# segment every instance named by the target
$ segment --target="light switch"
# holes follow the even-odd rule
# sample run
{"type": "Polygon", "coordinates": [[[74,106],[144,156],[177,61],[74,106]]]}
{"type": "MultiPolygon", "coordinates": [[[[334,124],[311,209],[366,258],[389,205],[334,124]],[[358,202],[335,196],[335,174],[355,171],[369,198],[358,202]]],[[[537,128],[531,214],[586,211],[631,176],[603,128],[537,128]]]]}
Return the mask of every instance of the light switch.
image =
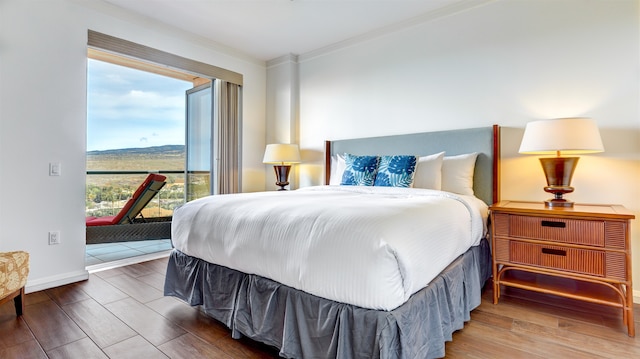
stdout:
{"type": "Polygon", "coordinates": [[[61,174],[61,164],[57,162],[53,162],[49,164],[49,175],[52,176],[60,176],[61,174]]]}

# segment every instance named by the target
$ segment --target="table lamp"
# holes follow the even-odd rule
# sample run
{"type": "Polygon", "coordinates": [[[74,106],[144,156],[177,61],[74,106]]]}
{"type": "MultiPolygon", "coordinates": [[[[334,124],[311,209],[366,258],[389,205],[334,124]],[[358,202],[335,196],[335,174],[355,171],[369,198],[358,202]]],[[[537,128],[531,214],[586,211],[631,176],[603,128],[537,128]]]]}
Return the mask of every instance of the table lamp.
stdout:
{"type": "Polygon", "coordinates": [[[291,166],[291,164],[300,163],[300,155],[298,145],[292,144],[267,144],[263,160],[263,163],[274,164],[274,169],[276,177],[276,185],[281,187],[279,190],[286,190],[285,186],[289,185],[288,178],[291,166]]]}
{"type": "Polygon", "coordinates": [[[539,158],[546,177],[547,185],[543,191],[554,194],[554,198],[545,201],[545,205],[549,207],[572,207],[574,203],[563,198],[564,194],[573,192],[574,188],[570,186],[572,177],[578,161],[580,157],[563,157],[562,155],[569,155],[604,152],[603,146],[597,125],[592,119],[584,118],[563,118],[559,119],[534,121],[527,123],[519,152],[525,154],[555,155],[555,157],[539,158]]]}

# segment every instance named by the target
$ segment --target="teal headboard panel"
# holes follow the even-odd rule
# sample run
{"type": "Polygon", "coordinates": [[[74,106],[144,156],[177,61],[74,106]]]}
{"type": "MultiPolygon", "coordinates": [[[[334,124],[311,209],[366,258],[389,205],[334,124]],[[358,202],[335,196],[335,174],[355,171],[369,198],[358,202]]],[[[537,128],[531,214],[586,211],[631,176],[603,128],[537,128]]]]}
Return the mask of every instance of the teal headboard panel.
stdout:
{"type": "Polygon", "coordinates": [[[397,135],[329,141],[325,142],[325,184],[329,183],[331,163],[331,156],[335,154],[350,153],[360,155],[385,155],[404,154],[427,155],[445,151],[447,156],[476,152],[479,153],[476,163],[474,175],[474,192],[476,196],[490,205],[499,200],[498,190],[499,150],[499,126],[487,127],[397,135]]]}

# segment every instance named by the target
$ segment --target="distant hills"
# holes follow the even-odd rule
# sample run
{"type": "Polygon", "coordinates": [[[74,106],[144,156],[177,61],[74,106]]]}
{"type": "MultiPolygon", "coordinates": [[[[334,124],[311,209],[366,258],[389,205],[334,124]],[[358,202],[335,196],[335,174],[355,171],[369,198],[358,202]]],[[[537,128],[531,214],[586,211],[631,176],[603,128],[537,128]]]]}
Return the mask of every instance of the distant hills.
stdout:
{"type": "Polygon", "coordinates": [[[160,146],[156,146],[140,148],[129,148],[117,149],[103,150],[87,151],[87,156],[129,156],[133,155],[138,156],[145,156],[149,155],[151,156],[176,155],[180,156],[185,154],[185,145],[164,145],[160,146]]]}
{"type": "Polygon", "coordinates": [[[186,161],[185,145],[163,145],[141,148],[129,148],[94,151],[88,151],[86,156],[87,160],[87,170],[92,171],[129,171],[134,170],[139,171],[184,170],[186,161]]]}

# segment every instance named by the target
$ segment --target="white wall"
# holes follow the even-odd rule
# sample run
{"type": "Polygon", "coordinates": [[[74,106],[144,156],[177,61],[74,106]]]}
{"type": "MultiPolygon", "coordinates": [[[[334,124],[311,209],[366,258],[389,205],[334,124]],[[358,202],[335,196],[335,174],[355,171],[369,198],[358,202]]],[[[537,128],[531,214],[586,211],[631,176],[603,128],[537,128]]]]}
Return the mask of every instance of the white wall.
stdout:
{"type": "MultiPolygon", "coordinates": [[[[289,54],[267,62],[266,124],[266,143],[271,144],[275,143],[298,144],[298,110],[299,102],[298,79],[298,67],[297,56],[289,54]]],[[[270,190],[277,189],[273,165],[266,165],[266,188],[270,190]]],[[[297,181],[297,175],[298,165],[292,166],[289,180],[290,184],[288,188],[293,189],[298,188],[297,181]]]]}
{"type": "Polygon", "coordinates": [[[224,68],[243,74],[243,191],[264,190],[265,174],[262,159],[265,143],[265,99],[266,77],[265,64],[242,55],[218,50],[212,44],[145,19],[129,15],[98,1],[62,0],[2,0],[0,4],[0,174],[0,251],[25,250],[31,254],[31,270],[26,291],[33,291],[86,278],[84,258],[85,244],[84,208],[85,202],[86,104],[86,68],[87,30],[90,29],[224,68]],[[62,244],[54,246],[47,245],[47,232],[60,229],[62,244]],[[49,162],[61,162],[63,174],[59,177],[48,177],[49,162]]]}
{"type": "Polygon", "coordinates": [[[517,154],[525,123],[533,120],[578,116],[592,117],[599,124],[606,152],[582,157],[574,177],[575,192],[567,197],[579,203],[622,203],[638,217],[632,224],[635,287],[640,290],[640,173],[639,58],[638,1],[567,1],[502,0],[338,49],[300,56],[300,143],[304,156],[299,179],[301,185],[322,184],[322,153],[324,140],[483,126],[498,124],[503,126],[501,188],[502,198],[540,201],[551,197],[541,189],[546,184],[537,157],[517,154]]]}

